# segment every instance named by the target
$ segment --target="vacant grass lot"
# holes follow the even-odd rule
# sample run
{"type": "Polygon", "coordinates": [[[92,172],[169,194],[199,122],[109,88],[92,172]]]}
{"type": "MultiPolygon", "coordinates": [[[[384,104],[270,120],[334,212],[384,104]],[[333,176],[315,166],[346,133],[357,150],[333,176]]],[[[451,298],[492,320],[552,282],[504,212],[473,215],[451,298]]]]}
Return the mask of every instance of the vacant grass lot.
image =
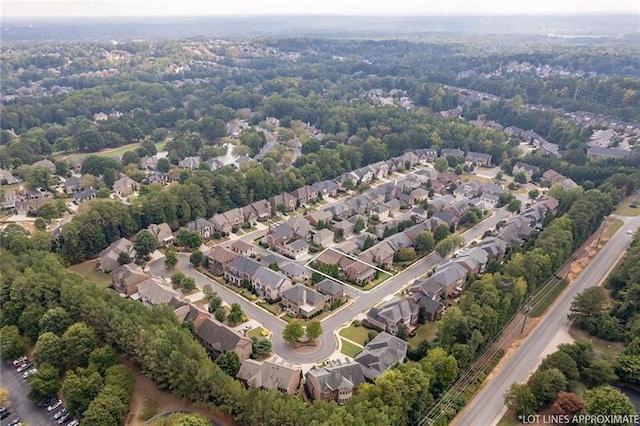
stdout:
{"type": "Polygon", "coordinates": [[[624,216],[636,216],[640,215],[640,200],[636,198],[637,199],[630,199],[628,198],[622,202],[616,211],[616,215],[617,214],[624,216]],[[637,206],[632,208],[632,205],[637,206]]]}
{"type": "Polygon", "coordinates": [[[97,260],[98,259],[94,259],[80,263],[72,266],[68,269],[79,274],[86,278],[88,280],[102,287],[109,287],[111,284],[111,279],[109,274],[101,272],[96,270],[97,260]]]}
{"type": "Polygon", "coordinates": [[[365,343],[368,339],[368,333],[372,330],[363,326],[356,327],[352,325],[343,329],[339,332],[340,336],[344,337],[359,344],[364,346],[365,343]]]}
{"type": "Polygon", "coordinates": [[[342,353],[350,357],[354,357],[358,354],[363,350],[363,348],[356,345],[343,339],[341,339],[341,353],[342,353]]]}
{"type": "MultiPolygon", "coordinates": [[[[90,153],[80,153],[65,155],[62,156],[69,161],[82,161],[86,157],[90,155],[116,156],[121,157],[125,152],[130,151],[135,151],[135,149],[139,147],[141,143],[134,143],[115,148],[102,150],[102,151],[90,153]]],[[[167,142],[166,140],[155,144],[158,151],[162,151],[167,142]]]]}

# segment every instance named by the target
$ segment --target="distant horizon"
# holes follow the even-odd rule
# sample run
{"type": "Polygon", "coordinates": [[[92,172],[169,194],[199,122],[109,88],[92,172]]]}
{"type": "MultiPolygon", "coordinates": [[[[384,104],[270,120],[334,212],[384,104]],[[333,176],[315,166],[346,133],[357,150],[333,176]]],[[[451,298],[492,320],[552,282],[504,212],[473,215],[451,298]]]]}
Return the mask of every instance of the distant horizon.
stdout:
{"type": "Polygon", "coordinates": [[[397,0],[393,2],[386,0],[325,0],[313,3],[297,0],[245,0],[233,2],[213,2],[205,0],[4,0],[2,7],[3,20],[20,18],[33,19],[63,19],[78,18],[83,19],[97,17],[108,19],[119,18],[140,18],[163,17],[173,18],[216,17],[315,16],[345,16],[349,17],[364,16],[410,17],[467,16],[548,16],[640,14],[640,2],[636,0],[609,0],[605,2],[597,0],[528,0],[520,1],[498,0],[397,0]]]}

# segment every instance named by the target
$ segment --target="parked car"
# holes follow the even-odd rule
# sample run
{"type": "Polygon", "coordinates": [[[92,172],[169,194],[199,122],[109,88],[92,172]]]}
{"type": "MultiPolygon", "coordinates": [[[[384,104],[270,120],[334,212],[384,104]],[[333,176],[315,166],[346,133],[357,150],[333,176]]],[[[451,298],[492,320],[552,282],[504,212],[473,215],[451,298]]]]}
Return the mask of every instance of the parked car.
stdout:
{"type": "Polygon", "coordinates": [[[56,420],[63,416],[63,415],[67,413],[67,409],[64,407],[62,407],[62,409],[56,413],[54,415],[54,419],[56,419],[56,420]]]}
{"type": "Polygon", "coordinates": [[[12,362],[14,367],[16,367],[22,364],[26,361],[28,361],[28,360],[27,356],[21,356],[12,362]]]}
{"type": "Polygon", "coordinates": [[[70,413],[66,413],[58,419],[58,424],[60,424],[60,425],[66,422],[70,417],[70,413]]]}
{"type": "Polygon", "coordinates": [[[3,407],[0,407],[0,419],[4,419],[10,415],[10,411],[7,409],[3,407]]]}
{"type": "Polygon", "coordinates": [[[79,426],[79,421],[75,419],[66,426],[79,426]]]}
{"type": "Polygon", "coordinates": [[[30,362],[26,362],[28,363],[23,364],[17,368],[17,372],[20,373],[33,367],[33,364],[30,362]]]}
{"type": "Polygon", "coordinates": [[[31,368],[33,369],[27,370],[27,371],[23,373],[23,379],[27,379],[30,376],[36,372],[37,372],[37,369],[35,368],[31,368]]]}
{"type": "Polygon", "coordinates": [[[16,419],[12,420],[10,423],[9,422],[7,426],[16,426],[21,424],[20,421],[20,419],[16,419]]]}
{"type": "Polygon", "coordinates": [[[51,412],[62,405],[62,402],[58,399],[57,398],[54,402],[47,407],[47,411],[51,412]]]}
{"type": "Polygon", "coordinates": [[[54,403],[54,402],[58,401],[58,397],[56,396],[52,396],[42,403],[41,406],[47,407],[54,403]]]}

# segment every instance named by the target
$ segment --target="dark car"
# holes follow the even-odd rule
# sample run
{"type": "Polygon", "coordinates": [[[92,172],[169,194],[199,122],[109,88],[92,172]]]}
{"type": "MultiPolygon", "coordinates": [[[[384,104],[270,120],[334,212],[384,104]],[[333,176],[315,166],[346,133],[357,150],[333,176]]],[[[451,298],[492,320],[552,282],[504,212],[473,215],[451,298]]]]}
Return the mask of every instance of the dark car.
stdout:
{"type": "Polygon", "coordinates": [[[4,419],[10,415],[10,411],[7,409],[3,407],[0,407],[0,419],[4,419]]]}

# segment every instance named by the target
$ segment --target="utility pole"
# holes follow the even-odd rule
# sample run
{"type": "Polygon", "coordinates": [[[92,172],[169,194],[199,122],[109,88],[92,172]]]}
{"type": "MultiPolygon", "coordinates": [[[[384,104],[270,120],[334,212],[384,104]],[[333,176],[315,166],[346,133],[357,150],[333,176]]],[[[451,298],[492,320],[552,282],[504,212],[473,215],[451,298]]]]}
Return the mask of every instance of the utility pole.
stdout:
{"type": "Polygon", "coordinates": [[[533,297],[531,296],[530,296],[527,301],[526,305],[524,307],[524,318],[520,334],[522,334],[524,331],[530,311],[532,310],[532,305],[531,307],[530,303],[533,297]]]}
{"type": "Polygon", "coordinates": [[[609,217],[607,215],[604,220],[601,227],[597,242],[596,247],[596,249],[598,249],[600,245],[600,243],[602,236],[604,230],[609,217]]]}

